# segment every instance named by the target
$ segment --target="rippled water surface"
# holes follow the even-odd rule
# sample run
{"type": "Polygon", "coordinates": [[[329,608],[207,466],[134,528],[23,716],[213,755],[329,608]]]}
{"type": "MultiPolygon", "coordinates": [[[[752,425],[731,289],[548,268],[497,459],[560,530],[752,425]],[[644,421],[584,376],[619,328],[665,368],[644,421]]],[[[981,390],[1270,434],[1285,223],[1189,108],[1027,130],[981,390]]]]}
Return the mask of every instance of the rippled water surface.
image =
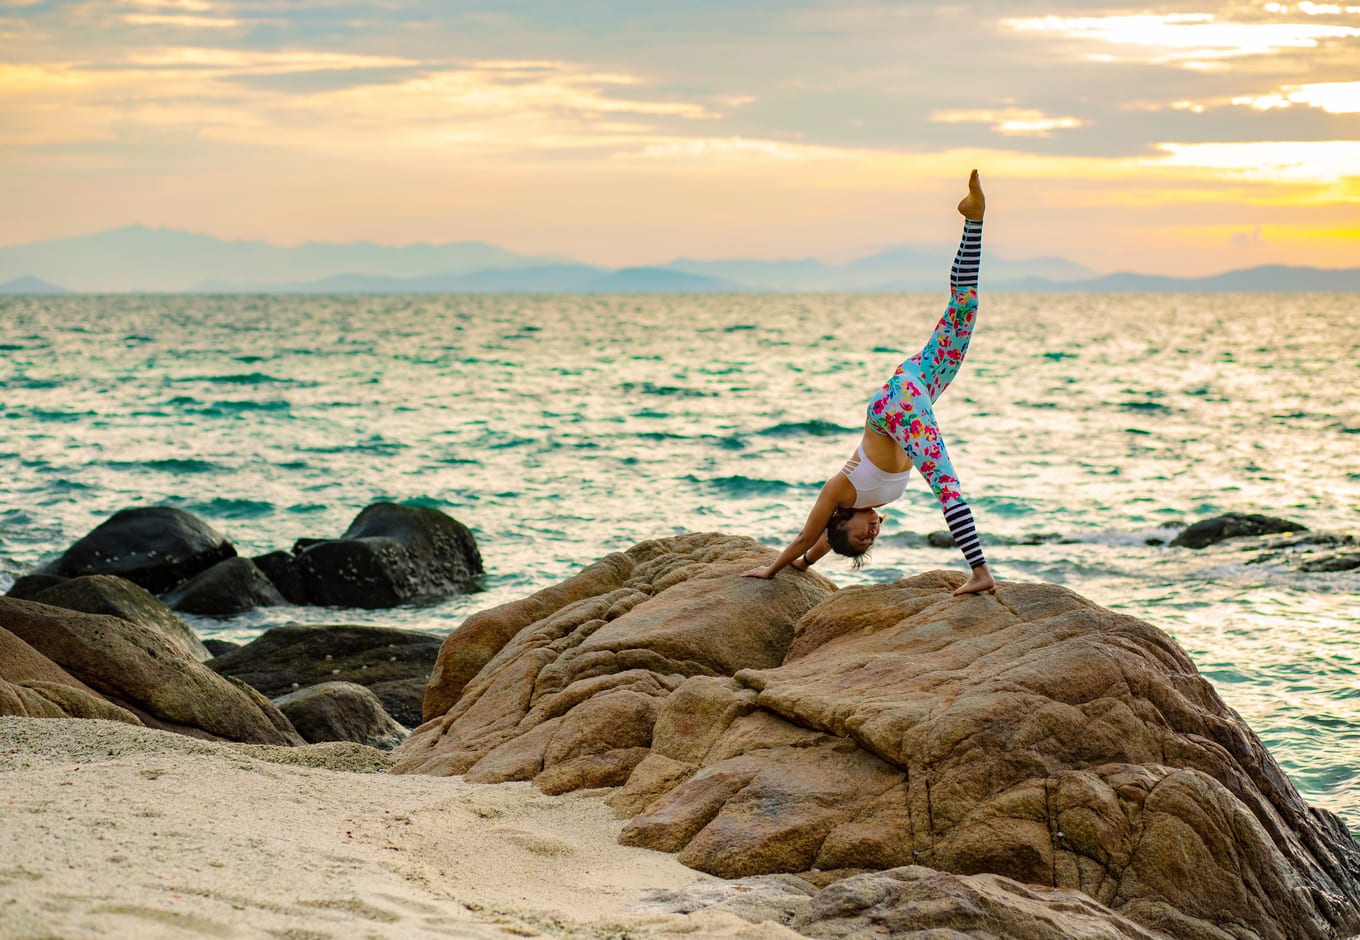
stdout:
{"type": "MultiPolygon", "coordinates": [[[[919,349],[940,310],[937,296],[113,297],[0,298],[0,458],[0,589],[126,505],[175,504],[209,520],[248,555],[290,546],[294,538],[338,536],[363,506],[382,498],[440,507],[474,529],[487,566],[486,591],[430,607],[374,612],[279,608],[228,621],[194,620],[201,634],[242,641],[279,622],[369,622],[448,632],[470,613],[557,582],[598,557],[644,539],[688,530],[724,530],[778,543],[793,537],[821,483],[853,452],[867,399],[903,356],[919,349]]],[[[1329,533],[1360,533],[1360,299],[1353,295],[1013,295],[984,295],[980,324],[963,373],[936,409],[999,576],[1055,582],[1168,630],[1270,747],[1308,798],[1360,826],[1360,570],[1316,575],[1237,542],[1198,552],[1147,544],[1170,538],[1178,524],[1231,510],[1277,514],[1329,533]]],[[[919,479],[891,512],[873,562],[861,571],[823,563],[840,584],[887,580],[938,566],[962,566],[954,551],[928,548],[922,535],[945,527],[919,479]]]]}

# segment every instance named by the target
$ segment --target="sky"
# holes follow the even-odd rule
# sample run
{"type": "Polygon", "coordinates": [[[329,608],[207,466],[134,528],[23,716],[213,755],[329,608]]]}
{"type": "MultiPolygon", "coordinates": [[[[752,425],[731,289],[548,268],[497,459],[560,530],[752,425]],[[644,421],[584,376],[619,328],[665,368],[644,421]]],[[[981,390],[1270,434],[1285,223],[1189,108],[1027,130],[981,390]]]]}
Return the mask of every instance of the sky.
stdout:
{"type": "Polygon", "coordinates": [[[895,245],[949,242],[958,228],[953,210],[969,168],[978,167],[988,194],[988,247],[1011,258],[1061,255],[1100,272],[1127,271],[1193,276],[1267,263],[1360,267],[1360,3],[1184,1],[1162,4],[986,0],[928,3],[911,0],[672,0],[506,0],[333,2],[316,0],[0,0],[0,246],[86,234],[135,223],[280,244],[368,240],[384,244],[473,241],[611,266],[664,263],[677,257],[851,260],[895,245]]]}

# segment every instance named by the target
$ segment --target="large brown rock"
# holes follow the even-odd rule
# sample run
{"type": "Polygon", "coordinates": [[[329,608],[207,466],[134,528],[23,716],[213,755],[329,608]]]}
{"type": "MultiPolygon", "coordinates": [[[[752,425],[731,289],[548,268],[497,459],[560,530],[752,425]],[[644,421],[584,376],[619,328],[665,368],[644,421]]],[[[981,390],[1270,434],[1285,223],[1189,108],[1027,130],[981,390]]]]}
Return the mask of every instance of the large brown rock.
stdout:
{"type": "Polygon", "coordinates": [[[222,677],[191,657],[179,644],[153,628],[110,615],[88,614],[12,598],[0,598],[0,625],[109,700],[135,714],[144,724],[197,736],[260,744],[298,744],[303,742],[285,718],[267,699],[222,677]]]}
{"type": "Polygon", "coordinates": [[[575,601],[604,594],[622,586],[633,570],[634,562],[630,556],[618,552],[597,562],[562,583],[548,587],[528,597],[471,615],[442,643],[424,694],[423,721],[444,715],[459,698],[468,682],[522,629],[575,601]]]}
{"type": "Polygon", "coordinates": [[[895,938],[902,940],[1144,940],[1166,940],[1166,934],[1151,931],[1093,901],[1077,891],[1022,884],[995,874],[959,876],[918,865],[846,877],[818,890],[806,880],[789,876],[756,876],[727,882],[697,882],[677,890],[652,892],[642,910],[649,913],[691,913],[697,911],[724,911],[754,923],[774,921],[795,928],[799,935],[820,940],[895,938]]]}
{"type": "Polygon", "coordinates": [[[531,780],[547,792],[618,785],[610,802],[628,821],[623,841],[676,853],[686,865],[729,878],[790,872],[831,887],[780,920],[816,936],[970,937],[1041,936],[1288,940],[1350,936],[1360,929],[1360,851],[1335,815],[1307,806],[1264,747],[1164,632],[1049,584],[1002,583],[993,594],[953,597],[961,574],[936,571],[896,583],[834,591],[819,576],[788,571],[769,582],[740,578],[740,571],[769,551],[747,540],[709,534],[646,542],[547,592],[489,613],[462,642],[457,631],[443,645],[443,684],[425,698],[443,708],[398,748],[395,772],[462,773],[474,781],[531,780]]]}
{"type": "Polygon", "coordinates": [[[821,576],[792,573],[773,582],[736,577],[769,551],[765,546],[746,538],[699,534],[643,543],[584,572],[555,592],[541,592],[519,607],[500,609],[462,643],[457,630],[440,651],[446,666],[438,681],[449,682],[450,668],[465,647],[473,661],[485,657],[497,636],[532,616],[455,695],[447,690],[425,700],[453,699],[447,712],[422,724],[396,752],[395,772],[460,774],[477,781],[534,780],[548,792],[621,784],[649,751],[653,725],[663,700],[689,676],[727,676],[740,669],[774,667],[783,660],[800,617],[834,590],[821,576]]]}
{"type": "Polygon", "coordinates": [[[134,714],[110,702],[6,629],[0,628],[0,714],[24,717],[85,718],[103,718],[138,725],[142,724],[134,714]]]}
{"type": "Polygon", "coordinates": [[[803,618],[787,659],[779,667],[738,671],[732,679],[695,678],[683,683],[660,707],[648,756],[614,799],[620,811],[636,814],[624,830],[625,842],[675,852],[692,867],[729,877],[775,872],[889,869],[916,864],[961,875],[991,873],[1035,885],[1076,890],[1147,929],[1182,938],[1322,938],[1348,935],[1360,927],[1360,853],[1337,817],[1306,805],[1263,746],[1165,633],[1136,619],[1104,610],[1063,588],[1041,584],[1001,584],[994,595],[951,596],[962,575],[935,572],[896,583],[840,591],[803,618]]]}

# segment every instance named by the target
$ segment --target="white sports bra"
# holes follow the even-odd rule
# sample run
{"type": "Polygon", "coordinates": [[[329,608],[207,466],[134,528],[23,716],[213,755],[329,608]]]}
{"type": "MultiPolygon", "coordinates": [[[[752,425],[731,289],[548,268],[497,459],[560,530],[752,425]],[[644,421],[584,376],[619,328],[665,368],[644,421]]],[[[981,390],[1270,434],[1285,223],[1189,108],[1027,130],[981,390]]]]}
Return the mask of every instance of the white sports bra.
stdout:
{"type": "Polygon", "coordinates": [[[900,473],[887,473],[868,460],[861,445],[855,457],[846,463],[841,471],[855,488],[856,498],[853,508],[859,509],[880,506],[898,499],[904,492],[911,473],[910,469],[900,473]]]}

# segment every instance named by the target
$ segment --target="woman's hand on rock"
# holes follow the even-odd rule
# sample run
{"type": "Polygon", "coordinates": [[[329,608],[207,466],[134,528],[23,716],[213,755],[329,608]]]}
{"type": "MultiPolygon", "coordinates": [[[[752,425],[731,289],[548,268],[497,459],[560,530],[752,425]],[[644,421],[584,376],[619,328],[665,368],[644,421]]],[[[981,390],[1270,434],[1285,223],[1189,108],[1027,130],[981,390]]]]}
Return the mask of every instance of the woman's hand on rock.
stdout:
{"type": "Polygon", "coordinates": [[[748,577],[759,578],[768,580],[772,578],[773,574],[769,566],[758,566],[742,573],[741,577],[748,577]]]}

